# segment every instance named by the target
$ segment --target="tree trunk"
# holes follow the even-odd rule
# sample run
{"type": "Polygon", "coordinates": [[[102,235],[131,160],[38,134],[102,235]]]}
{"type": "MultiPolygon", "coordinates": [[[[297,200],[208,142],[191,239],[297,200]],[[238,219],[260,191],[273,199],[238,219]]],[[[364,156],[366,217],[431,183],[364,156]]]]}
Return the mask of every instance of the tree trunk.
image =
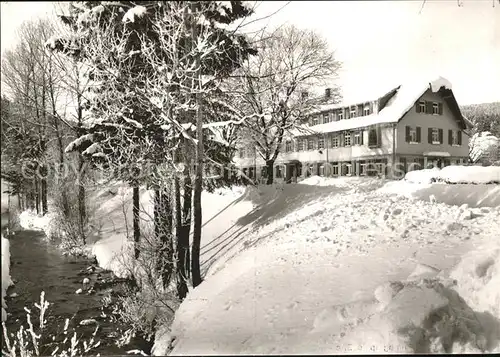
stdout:
{"type": "Polygon", "coordinates": [[[37,177],[35,177],[35,201],[36,213],[39,214],[40,212],[40,201],[39,186],[37,177]]]}
{"type": "Polygon", "coordinates": [[[166,289],[170,283],[174,271],[173,266],[174,257],[173,256],[172,231],[172,209],[169,189],[160,188],[155,190],[155,200],[154,215],[155,233],[156,237],[161,243],[159,254],[158,270],[161,276],[163,287],[166,289]]]}
{"type": "Polygon", "coordinates": [[[135,259],[139,259],[140,250],[139,246],[140,240],[139,216],[139,208],[140,210],[139,202],[139,187],[134,185],[133,190],[133,225],[134,247],[134,255],[135,259]]]}
{"type": "Polygon", "coordinates": [[[176,206],[176,217],[178,222],[177,239],[177,271],[178,275],[177,280],[177,285],[178,297],[182,300],[186,297],[188,290],[187,282],[189,277],[190,254],[189,245],[189,239],[191,224],[192,185],[191,183],[190,172],[185,175],[183,186],[184,184],[184,191],[182,211],[181,212],[180,197],[180,191],[176,196],[176,201],[180,203],[176,206]]]}
{"type": "Polygon", "coordinates": [[[78,154],[78,176],[77,180],[78,184],[78,203],[79,223],[79,227],[80,233],[82,240],[83,245],[87,244],[86,243],[85,230],[86,220],[87,222],[85,199],[85,189],[83,181],[84,172],[83,171],[84,162],[81,154],[78,154]]]}
{"type": "Polygon", "coordinates": [[[48,199],[47,178],[47,169],[45,165],[43,165],[41,169],[41,176],[42,174],[41,183],[41,196],[42,210],[42,214],[45,215],[48,213],[48,199]]]}
{"type": "MultiPolygon", "coordinates": [[[[193,287],[197,287],[202,282],[200,266],[200,251],[201,243],[202,215],[201,198],[203,179],[203,156],[204,152],[203,135],[203,125],[202,99],[199,90],[201,88],[200,81],[201,74],[200,69],[200,55],[199,51],[195,49],[196,53],[195,62],[195,67],[197,70],[195,82],[196,116],[196,137],[197,141],[196,152],[196,168],[193,195],[193,221],[194,219],[191,268],[193,287]]],[[[192,22],[191,27],[193,44],[197,42],[197,26],[192,22]]],[[[193,1],[191,6],[194,13],[195,6],[193,1]]]]}
{"type": "Polygon", "coordinates": [[[57,173],[58,177],[56,178],[58,183],[60,179],[59,189],[61,190],[61,197],[63,209],[63,213],[65,217],[69,217],[70,210],[69,207],[69,202],[66,190],[66,180],[64,169],[65,171],[64,164],[65,160],[64,159],[64,149],[62,137],[56,117],[55,109],[54,112],[54,123],[56,131],[59,161],[59,169],[57,173]]]}
{"type": "Polygon", "coordinates": [[[267,180],[266,184],[269,185],[273,184],[274,180],[274,160],[267,160],[266,162],[266,166],[267,180]]]}

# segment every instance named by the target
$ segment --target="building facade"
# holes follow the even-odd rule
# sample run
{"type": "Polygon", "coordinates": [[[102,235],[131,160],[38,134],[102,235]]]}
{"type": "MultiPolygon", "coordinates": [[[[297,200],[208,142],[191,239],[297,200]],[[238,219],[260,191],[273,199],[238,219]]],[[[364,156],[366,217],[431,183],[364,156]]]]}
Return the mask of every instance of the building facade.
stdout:
{"type": "MultiPolygon", "coordinates": [[[[277,181],[294,182],[311,175],[328,176],[379,175],[402,179],[407,171],[435,166],[442,167],[449,165],[466,163],[468,159],[469,130],[471,125],[462,115],[448,81],[441,77],[436,80],[420,84],[404,84],[373,100],[345,105],[320,105],[304,120],[305,124],[293,130],[283,144],[274,168],[274,176],[277,181]]],[[[261,181],[266,173],[265,164],[252,147],[239,147],[235,162],[245,175],[254,180],[261,181]]]]}

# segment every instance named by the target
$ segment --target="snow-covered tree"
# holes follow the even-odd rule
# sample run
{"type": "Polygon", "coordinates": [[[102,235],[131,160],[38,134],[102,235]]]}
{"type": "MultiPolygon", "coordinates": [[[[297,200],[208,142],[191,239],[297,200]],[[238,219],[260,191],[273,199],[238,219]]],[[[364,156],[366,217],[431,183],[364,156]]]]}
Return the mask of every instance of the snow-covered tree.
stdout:
{"type": "MultiPolygon", "coordinates": [[[[98,94],[90,101],[89,111],[96,120],[70,147],[96,159],[127,166],[130,162],[155,165],[156,173],[144,181],[153,187],[162,198],[157,200],[159,206],[166,207],[173,203],[162,201],[177,196],[164,191],[172,182],[165,182],[165,174],[176,179],[176,167],[181,161],[188,168],[195,166],[192,209],[194,221],[193,256],[191,271],[195,287],[201,282],[199,266],[199,249],[201,233],[201,190],[203,182],[203,166],[207,159],[203,128],[213,120],[221,120],[225,116],[203,110],[220,97],[219,85],[241,62],[251,50],[244,37],[237,34],[227,26],[235,20],[249,15],[251,11],[240,2],[138,2],[86,2],[73,5],[73,14],[63,18],[74,29],[72,37],[58,39],[53,42],[53,47],[79,57],[89,65],[98,94]]],[[[178,247],[189,250],[189,231],[180,238],[176,229],[178,247]]],[[[176,266],[184,266],[179,257],[186,255],[180,252],[176,266]]],[[[190,198],[184,185],[185,200],[190,198]]],[[[229,121],[225,124],[229,126],[236,121],[229,121]]]]}
{"type": "Polygon", "coordinates": [[[469,159],[471,163],[476,163],[482,161],[483,163],[487,163],[491,164],[500,160],[500,142],[499,138],[493,135],[489,132],[480,132],[474,134],[471,138],[469,142],[469,159]]]}
{"type": "MultiPolygon", "coordinates": [[[[331,84],[336,77],[340,68],[340,64],[336,59],[326,40],[313,31],[302,30],[292,26],[287,26],[270,33],[264,33],[257,46],[258,52],[257,56],[249,58],[236,77],[233,90],[241,94],[241,103],[242,109],[247,115],[255,114],[251,120],[246,121],[245,129],[241,133],[242,138],[246,138],[248,144],[255,148],[257,153],[265,161],[267,169],[267,183],[271,184],[273,180],[273,168],[275,160],[280,152],[287,133],[296,127],[308,112],[314,108],[316,103],[302,94],[320,85],[331,84]]],[[[330,102],[336,102],[340,96],[337,86],[330,85],[331,89],[330,102]]]]}

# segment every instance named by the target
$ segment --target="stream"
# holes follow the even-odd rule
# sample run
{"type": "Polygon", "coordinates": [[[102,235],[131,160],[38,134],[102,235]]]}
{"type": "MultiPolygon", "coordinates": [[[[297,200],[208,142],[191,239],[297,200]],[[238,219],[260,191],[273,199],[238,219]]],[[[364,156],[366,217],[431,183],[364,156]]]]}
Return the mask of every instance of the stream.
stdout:
{"type": "MultiPolygon", "coordinates": [[[[64,256],[54,245],[46,240],[43,232],[24,230],[19,230],[9,236],[11,260],[10,275],[14,282],[7,292],[6,298],[8,317],[6,325],[9,332],[18,331],[20,324],[26,325],[26,313],[23,307],[28,307],[32,312],[32,319],[39,314],[33,303],[40,302],[40,292],[45,291],[45,299],[50,303],[47,314],[47,331],[49,335],[57,335],[56,340],[61,338],[66,317],[70,319],[69,332],[76,331],[77,335],[88,341],[97,327],[96,341],[100,341],[100,346],[90,351],[88,355],[124,355],[131,350],[141,350],[148,354],[151,348],[151,344],[139,338],[134,339],[127,345],[118,348],[115,343],[118,338],[123,336],[127,328],[117,322],[112,313],[112,304],[106,307],[103,300],[105,296],[111,297],[112,301],[116,300],[116,296],[124,291],[127,284],[125,280],[114,277],[112,273],[99,268],[94,260],[88,258],[64,256]],[[80,325],[81,320],[88,320],[89,325],[80,325]],[[88,284],[82,284],[85,278],[89,280],[88,284]],[[83,289],[80,294],[75,293],[79,289],[83,289]]],[[[42,344],[47,343],[40,353],[49,356],[56,346],[42,340],[42,344]]],[[[8,218],[2,213],[2,228],[8,218]]]]}

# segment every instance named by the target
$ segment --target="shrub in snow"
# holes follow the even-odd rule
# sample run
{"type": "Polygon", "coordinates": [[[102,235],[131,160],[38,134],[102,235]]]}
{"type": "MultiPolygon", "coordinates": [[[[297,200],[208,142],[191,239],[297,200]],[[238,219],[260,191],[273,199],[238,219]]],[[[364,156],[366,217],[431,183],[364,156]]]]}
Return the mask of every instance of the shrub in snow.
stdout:
{"type": "Polygon", "coordinates": [[[10,333],[2,321],[3,329],[2,355],[10,357],[20,356],[24,357],[33,356],[39,356],[43,354],[54,356],[80,356],[88,353],[100,345],[100,341],[94,341],[97,331],[96,327],[89,340],[80,340],[75,331],[71,336],[69,333],[69,319],[65,320],[64,328],[60,331],[59,336],[66,336],[61,342],[60,338],[56,340],[57,334],[52,335],[47,329],[47,314],[49,303],[44,297],[44,291],[40,296],[40,303],[35,303],[35,307],[38,311],[38,319],[39,323],[33,324],[31,320],[31,311],[25,307],[27,313],[26,318],[27,326],[22,324],[17,333],[10,333]],[[47,348],[49,346],[53,346],[51,351],[41,351],[41,347],[47,348]],[[45,344],[41,345],[41,341],[50,341],[54,341],[49,345],[45,344]]]}

